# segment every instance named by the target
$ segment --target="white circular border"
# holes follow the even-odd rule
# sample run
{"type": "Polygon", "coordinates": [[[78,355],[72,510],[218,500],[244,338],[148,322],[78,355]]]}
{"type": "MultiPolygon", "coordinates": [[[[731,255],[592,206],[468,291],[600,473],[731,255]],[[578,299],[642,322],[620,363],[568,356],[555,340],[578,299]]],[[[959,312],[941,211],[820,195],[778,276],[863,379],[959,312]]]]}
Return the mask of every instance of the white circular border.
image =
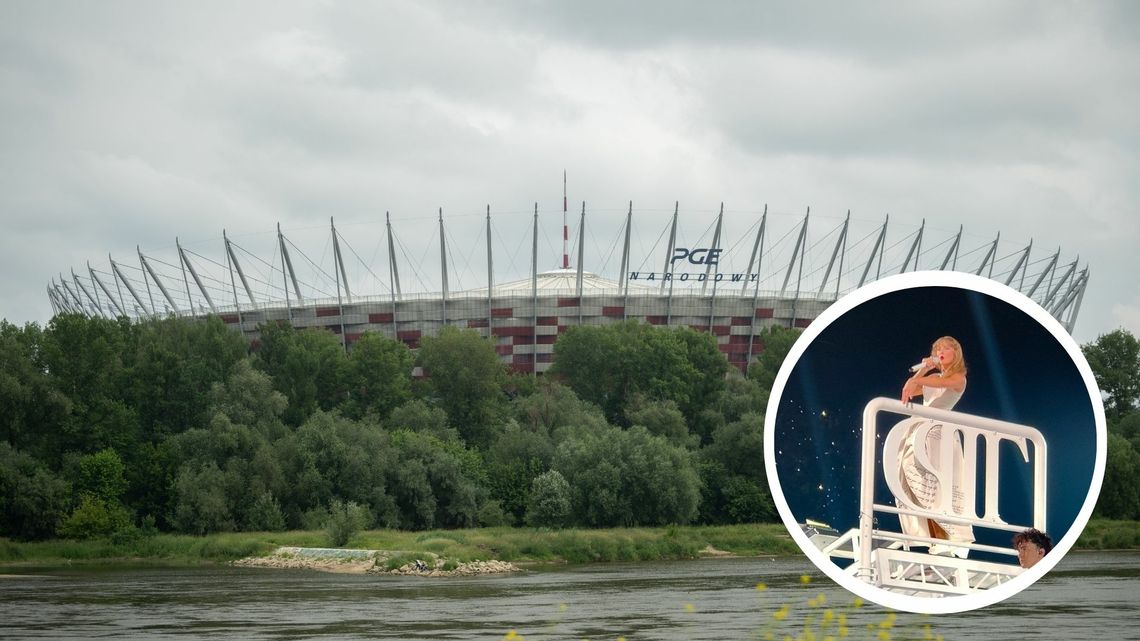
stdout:
{"type": "Polygon", "coordinates": [[[766,412],[764,430],[764,457],[770,490],[779,514],[794,540],[814,564],[834,581],[862,598],[896,610],[932,614],[962,612],[979,608],[1004,600],[1032,584],[1053,568],[1073,546],[1089,520],[1100,492],[1105,468],[1107,432],[1103,403],[1094,376],[1079,346],[1057,320],[1038,304],[1016,290],[984,277],[959,272],[937,271],[921,271],[890,276],[861,287],[838,300],[812,321],[790,350],[775,379],[766,412]],[[848,574],[813,544],[799,526],[784,497],[776,469],[775,442],[776,418],[784,388],[795,365],[811,343],[833,322],[858,305],[883,295],[901,290],[925,287],[951,287],[979,292],[1003,300],[1027,314],[1048,330],[1069,355],[1085,383],[1094,414],[1097,441],[1092,479],[1085,501],[1065,535],[1055,545],[1052,551],[1031,568],[1003,585],[974,594],[936,598],[926,598],[897,594],[873,585],[848,574]]]}

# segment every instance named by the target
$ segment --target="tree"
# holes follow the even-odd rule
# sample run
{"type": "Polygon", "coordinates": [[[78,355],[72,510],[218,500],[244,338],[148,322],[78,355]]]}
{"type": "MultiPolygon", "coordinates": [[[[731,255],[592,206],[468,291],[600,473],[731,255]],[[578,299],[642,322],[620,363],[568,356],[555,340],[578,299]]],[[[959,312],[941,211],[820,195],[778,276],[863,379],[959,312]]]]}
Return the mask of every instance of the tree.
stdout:
{"type": "Polygon", "coordinates": [[[759,336],[763,349],[758,359],[752,363],[748,370],[748,378],[756,381],[765,389],[771,390],[780,367],[795,342],[801,334],[803,330],[787,328],[780,326],[771,326],[764,329],[759,336]]]}
{"type": "Polygon", "coordinates": [[[732,370],[726,380],[724,390],[713,404],[713,408],[720,414],[726,423],[738,421],[746,414],[751,413],[763,415],[768,403],[770,390],[766,389],[754,380],[745,377],[736,370],[732,370]]]}
{"type": "Polygon", "coordinates": [[[389,431],[407,430],[427,434],[445,441],[459,438],[458,431],[448,426],[448,418],[446,413],[442,408],[429,406],[424,400],[414,399],[392,410],[385,424],[389,431]]]}
{"type": "Polygon", "coordinates": [[[575,523],[592,527],[684,524],[692,521],[697,515],[699,496],[699,480],[690,455],[685,449],[671,445],[663,438],[651,435],[644,427],[637,426],[625,431],[614,427],[571,435],[557,447],[552,469],[561,473],[571,487],[571,507],[575,523]]]}
{"type": "Polygon", "coordinates": [[[125,478],[125,466],[115,450],[108,448],[92,454],[83,456],[76,461],[71,479],[73,488],[78,495],[90,495],[109,503],[117,503],[127,489],[127,482],[125,478]]]}
{"type": "Polygon", "coordinates": [[[67,512],[71,491],[67,483],[53,474],[39,462],[27,454],[17,451],[6,443],[0,442],[0,535],[32,540],[49,538],[54,535],[67,512]]]}
{"type": "Polygon", "coordinates": [[[235,363],[226,380],[213,385],[208,398],[208,416],[212,418],[221,413],[233,423],[250,427],[270,439],[282,436],[286,432],[282,420],[288,405],[288,400],[285,395],[274,389],[273,380],[269,375],[255,368],[250,357],[235,363]]]}
{"type": "Polygon", "coordinates": [[[689,434],[685,419],[674,401],[648,401],[637,396],[626,410],[627,419],[630,425],[640,425],[646,427],[650,433],[664,438],[672,444],[683,447],[694,448],[697,444],[697,438],[689,434]]]}
{"type": "Polygon", "coordinates": [[[1140,447],[1140,410],[1135,410],[1125,415],[1114,421],[1110,421],[1108,425],[1109,432],[1118,434],[1131,442],[1134,448],[1140,447]]]}
{"type": "Polygon", "coordinates": [[[277,498],[285,493],[289,485],[273,444],[288,434],[280,419],[286,407],[285,397],[274,389],[268,375],[253,368],[247,359],[236,363],[224,383],[214,383],[209,395],[208,424],[202,428],[193,428],[171,437],[164,443],[183,483],[183,491],[177,495],[176,514],[181,512],[180,528],[195,520],[191,498],[199,499],[205,496],[223,501],[226,517],[218,520],[225,528],[267,530],[284,528],[284,516],[277,498]],[[186,493],[187,475],[211,466],[220,473],[219,477],[208,477],[220,494],[186,493]]]}
{"type": "Polygon", "coordinates": [[[311,328],[296,330],[289,324],[267,323],[259,325],[260,345],[257,351],[257,365],[272,377],[275,388],[288,398],[289,404],[284,415],[285,423],[295,426],[301,424],[318,410],[332,411],[347,399],[344,383],[347,360],[339,337],[325,329],[311,328]]]}
{"type": "Polygon", "coordinates": [[[445,442],[425,434],[402,431],[392,434],[393,461],[387,470],[387,482],[395,499],[399,512],[398,526],[414,529],[424,529],[434,527],[470,527],[477,523],[479,509],[485,498],[485,492],[480,486],[482,473],[477,453],[467,449],[457,442],[445,442]]]}
{"type": "Polygon", "coordinates": [[[372,517],[366,508],[351,501],[344,502],[339,500],[334,500],[329,509],[330,516],[325,528],[330,547],[344,547],[352,537],[363,528],[367,527],[372,521],[372,517]]]}
{"type": "Polygon", "coordinates": [[[225,475],[213,461],[202,464],[189,464],[182,467],[175,481],[174,488],[174,507],[173,524],[181,531],[199,535],[235,529],[235,521],[226,496],[225,475]]]}
{"type": "Polygon", "coordinates": [[[85,539],[108,537],[120,532],[132,530],[133,526],[129,512],[117,501],[108,501],[94,494],[84,494],[79,506],[63,521],[58,530],[58,534],[64,538],[85,539]]]}
{"type": "Polygon", "coordinates": [[[402,343],[372,332],[365,332],[353,346],[349,354],[344,383],[349,395],[344,408],[345,415],[357,419],[370,415],[382,421],[395,408],[405,403],[411,396],[411,382],[414,357],[411,351],[402,343]]]}
{"type": "Polygon", "coordinates": [[[423,337],[419,348],[418,363],[423,367],[432,395],[446,412],[451,423],[469,445],[484,448],[493,440],[495,427],[505,408],[505,397],[501,388],[505,378],[505,369],[494,349],[493,344],[472,330],[462,330],[446,325],[436,337],[423,337]]]}
{"type": "Polygon", "coordinates": [[[490,495],[515,521],[520,522],[525,518],[535,477],[549,470],[554,451],[554,444],[541,427],[528,428],[511,421],[486,452],[485,459],[490,495]]]}
{"type": "Polygon", "coordinates": [[[530,525],[536,527],[549,527],[556,528],[565,526],[569,520],[571,509],[570,497],[571,491],[569,485],[563,476],[558,472],[553,470],[536,477],[533,481],[526,513],[526,522],[530,525]]]}
{"type": "Polygon", "coordinates": [[[566,434],[583,429],[601,428],[606,426],[605,418],[597,405],[579,398],[570,388],[555,381],[549,377],[539,379],[538,388],[535,393],[515,399],[513,403],[516,420],[526,431],[547,435],[556,443],[561,441],[566,434]]]}
{"type": "Polygon", "coordinates": [[[712,333],[698,332],[686,326],[675,330],[677,337],[685,347],[686,360],[693,366],[694,376],[689,382],[689,391],[687,395],[687,402],[680,404],[680,410],[692,426],[702,410],[708,407],[725,388],[725,380],[729,367],[727,359],[718,349],[716,337],[712,333]]]}
{"type": "Polygon", "coordinates": [[[116,533],[134,529],[130,513],[122,503],[121,498],[127,489],[124,464],[115,450],[108,448],[95,453],[82,456],[69,465],[73,490],[78,498],[78,505],[60,526],[58,533],[64,537],[82,539],[111,536],[116,533]]]}
{"type": "Polygon", "coordinates": [[[55,458],[62,448],[58,438],[63,422],[72,413],[72,403],[57,387],[42,362],[43,332],[36,324],[29,324],[21,329],[0,319],[0,442],[6,442],[15,448],[41,458],[55,458]]]}
{"type": "Polygon", "coordinates": [[[243,525],[245,530],[252,531],[280,531],[286,528],[285,518],[278,500],[271,492],[266,491],[257,495],[244,517],[243,525]]]}
{"type": "Polygon", "coordinates": [[[365,524],[370,527],[376,522],[386,526],[396,526],[399,520],[397,506],[389,479],[393,467],[397,465],[397,453],[389,435],[374,424],[354,421],[335,414],[318,411],[292,434],[280,440],[276,446],[281,467],[288,484],[276,496],[281,497],[287,520],[294,526],[300,525],[303,513],[331,505],[333,500],[350,501],[367,508],[375,521],[365,524]]]}
{"type": "Polygon", "coordinates": [[[581,398],[599,406],[608,420],[617,424],[626,424],[625,409],[637,394],[649,399],[674,401],[690,423],[723,386],[723,379],[728,366],[726,360],[716,349],[715,340],[711,335],[698,333],[688,328],[662,328],[631,321],[599,327],[579,326],[569,328],[555,343],[555,363],[551,371],[564,379],[567,385],[581,398]]]}
{"type": "Polygon", "coordinates": [[[137,409],[139,423],[148,435],[157,436],[179,433],[193,427],[201,427],[207,420],[208,399],[214,384],[226,381],[232,368],[247,355],[247,346],[240,333],[231,330],[218,317],[210,317],[205,322],[171,317],[142,323],[138,327],[137,351],[134,355],[132,373],[133,407],[137,409]]]}
{"type": "Polygon", "coordinates": [[[43,335],[39,363],[52,379],[53,386],[70,401],[70,411],[60,420],[45,454],[45,462],[58,467],[63,451],[87,453],[110,447],[125,451],[134,446],[139,437],[137,411],[131,405],[131,363],[137,339],[137,328],[124,318],[115,321],[72,314],[63,314],[54,316],[43,335]]]}
{"type": "Polygon", "coordinates": [[[745,523],[772,522],[776,520],[776,511],[771,497],[765,487],[744,476],[738,475],[728,477],[721,490],[727,515],[732,523],[745,523]]]}
{"type": "Polygon", "coordinates": [[[1106,463],[1104,477],[1095,512],[1100,516],[1107,518],[1134,520],[1140,517],[1140,484],[1136,483],[1140,475],[1140,454],[1133,447],[1131,443],[1119,435],[1110,433],[1108,437],[1106,463]]]}
{"type": "Polygon", "coordinates": [[[763,454],[763,415],[749,412],[737,420],[717,428],[710,444],[700,451],[702,487],[701,518],[706,523],[737,523],[775,520],[776,510],[768,489],[763,454]]]}
{"type": "Polygon", "coordinates": [[[1106,416],[1110,421],[1118,419],[1135,410],[1140,402],[1140,341],[1125,329],[1117,329],[1110,333],[1101,335],[1094,341],[1081,347],[1100,388],[1106,396],[1105,403],[1106,416]]]}
{"type": "Polygon", "coordinates": [[[166,441],[158,443],[144,442],[134,449],[125,453],[124,461],[127,490],[123,498],[124,504],[142,519],[152,518],[156,526],[162,529],[169,528],[169,520],[172,513],[171,493],[177,468],[166,441]]]}
{"type": "Polygon", "coordinates": [[[630,321],[619,325],[606,327],[574,326],[569,328],[557,338],[554,348],[555,359],[550,373],[561,378],[578,397],[599,407],[607,419],[612,420],[623,406],[635,373],[634,357],[636,349],[632,342],[639,330],[636,322],[630,321]]]}

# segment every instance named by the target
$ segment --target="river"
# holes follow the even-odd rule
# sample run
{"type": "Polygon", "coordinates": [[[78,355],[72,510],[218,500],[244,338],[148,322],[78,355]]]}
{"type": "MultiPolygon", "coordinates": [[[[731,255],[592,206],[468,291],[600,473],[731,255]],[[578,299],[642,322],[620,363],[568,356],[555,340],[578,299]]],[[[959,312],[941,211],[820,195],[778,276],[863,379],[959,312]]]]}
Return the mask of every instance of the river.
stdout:
{"type": "Polygon", "coordinates": [[[852,596],[815,571],[806,558],[726,559],[545,568],[512,575],[433,579],[214,566],[189,568],[103,567],[56,568],[0,577],[0,637],[36,639],[134,638],[139,639],[502,639],[511,629],[527,639],[751,639],[771,630],[777,639],[801,632],[805,615],[835,634],[842,614],[853,638],[878,638],[885,620],[894,639],[902,638],[906,629],[920,639],[927,624],[947,641],[1045,638],[1072,640],[1140,639],[1140,553],[1070,553],[1046,578],[1007,601],[971,613],[923,617],[901,613],[893,622],[886,611],[870,604],[855,608],[852,596]],[[784,605],[792,607],[786,619],[779,614],[784,605]]]}

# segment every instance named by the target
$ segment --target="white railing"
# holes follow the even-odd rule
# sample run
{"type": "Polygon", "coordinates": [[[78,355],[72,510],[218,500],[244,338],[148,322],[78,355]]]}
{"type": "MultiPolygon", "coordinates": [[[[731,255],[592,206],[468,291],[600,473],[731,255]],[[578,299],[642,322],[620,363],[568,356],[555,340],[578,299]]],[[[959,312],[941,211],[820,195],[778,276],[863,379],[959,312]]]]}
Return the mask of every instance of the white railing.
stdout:
{"type": "MultiPolygon", "coordinates": [[[[897,400],[879,397],[868,403],[863,412],[859,529],[841,542],[852,544],[851,555],[838,554],[855,560],[849,572],[871,583],[885,587],[901,587],[898,572],[887,569],[891,562],[931,567],[936,575],[947,568],[961,579],[939,581],[930,589],[935,592],[960,593],[991,587],[1001,581],[1001,565],[990,563],[909,552],[910,545],[950,544],[954,547],[1013,556],[1018,554],[1011,548],[944,540],[874,529],[875,513],[886,513],[927,518],[954,524],[1017,532],[1031,526],[1006,523],[999,514],[999,444],[1007,440],[1017,446],[1026,464],[1031,463],[1028,445],[1032,443],[1033,488],[1033,527],[1043,531],[1046,527],[1046,443],[1043,435],[1035,428],[990,418],[911,404],[904,404],[897,400]],[[895,505],[875,503],[877,436],[877,419],[881,412],[931,419],[941,425],[942,434],[938,453],[927,453],[923,447],[915,447],[915,458],[938,479],[938,492],[929,509],[917,504],[903,490],[897,467],[900,453],[912,424],[908,422],[897,423],[884,438],[882,453],[884,477],[896,501],[895,505]],[[980,458],[985,460],[984,513],[977,515],[977,471],[980,458]],[[965,497],[960,512],[954,512],[952,494],[955,482],[959,484],[965,497]],[[959,446],[964,456],[962,478],[955,478],[954,462],[959,446]],[[978,449],[978,439],[985,439],[984,456],[978,449]]],[[[924,443],[935,422],[918,425],[914,433],[915,442],[924,443]]],[[[1005,575],[1015,575],[1021,570],[1013,565],[1005,575]]]]}

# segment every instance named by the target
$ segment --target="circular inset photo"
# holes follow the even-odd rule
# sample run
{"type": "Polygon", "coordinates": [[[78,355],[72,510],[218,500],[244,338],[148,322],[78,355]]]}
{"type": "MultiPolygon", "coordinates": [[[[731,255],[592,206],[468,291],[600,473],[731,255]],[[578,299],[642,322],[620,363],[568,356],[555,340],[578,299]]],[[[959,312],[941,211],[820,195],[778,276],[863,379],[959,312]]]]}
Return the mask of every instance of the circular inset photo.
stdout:
{"type": "Polygon", "coordinates": [[[841,298],[808,327],[790,351],[775,380],[765,419],[765,463],[772,494],[782,519],[806,555],[832,579],[863,598],[899,610],[927,613],[966,611],[997,602],[1036,582],[1072,547],[1093,510],[1103,477],[1107,437],[1103,406],[1092,372],[1073,338],[1043,308],[1015,290],[985,278],[953,272],[916,272],[883,279],[841,298]]]}

